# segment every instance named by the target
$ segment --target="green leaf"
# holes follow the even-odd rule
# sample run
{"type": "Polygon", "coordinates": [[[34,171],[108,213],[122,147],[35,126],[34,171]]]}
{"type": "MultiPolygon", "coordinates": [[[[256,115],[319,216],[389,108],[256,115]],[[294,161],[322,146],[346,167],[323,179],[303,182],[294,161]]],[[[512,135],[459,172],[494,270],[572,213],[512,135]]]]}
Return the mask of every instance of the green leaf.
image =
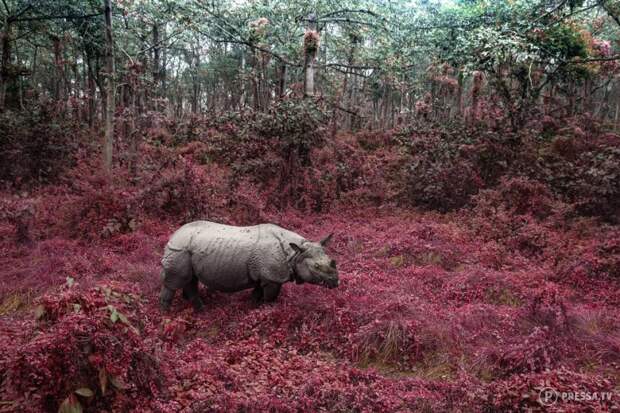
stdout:
{"type": "Polygon", "coordinates": [[[94,392],[91,389],[84,387],[76,390],[75,389],[75,393],[81,396],[86,397],[92,397],[94,396],[94,392]]]}
{"type": "Polygon", "coordinates": [[[126,316],[119,312],[116,312],[120,321],[127,325],[130,325],[129,321],[126,316]]]}
{"type": "Polygon", "coordinates": [[[113,308],[111,312],[110,318],[113,323],[116,323],[119,319],[119,313],[113,308]]]}
{"type": "Polygon", "coordinates": [[[99,371],[99,381],[101,389],[102,394],[105,395],[105,394],[107,387],[108,376],[106,370],[102,367],[99,371]]]}
{"type": "Polygon", "coordinates": [[[45,306],[42,304],[41,304],[36,307],[35,307],[34,311],[35,319],[37,320],[42,319],[46,312],[45,306]]]}
{"type": "Polygon", "coordinates": [[[60,413],[82,413],[83,411],[82,406],[77,398],[74,394],[69,395],[61,404],[58,411],[60,413]]]}
{"type": "Polygon", "coordinates": [[[126,387],[119,378],[114,376],[110,376],[109,378],[112,385],[116,388],[120,390],[126,389],[126,387]]]}

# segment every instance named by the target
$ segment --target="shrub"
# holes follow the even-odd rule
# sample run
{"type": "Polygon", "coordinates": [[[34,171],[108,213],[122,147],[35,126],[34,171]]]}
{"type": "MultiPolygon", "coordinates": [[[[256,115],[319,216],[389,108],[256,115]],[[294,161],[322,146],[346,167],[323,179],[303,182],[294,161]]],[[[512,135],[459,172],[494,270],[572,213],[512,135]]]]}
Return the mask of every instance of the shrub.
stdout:
{"type": "Polygon", "coordinates": [[[546,186],[539,182],[525,178],[504,178],[496,188],[482,191],[474,197],[470,215],[471,219],[469,225],[475,236],[487,241],[494,241],[519,251],[526,256],[538,256],[544,253],[548,247],[556,246],[562,242],[556,233],[552,231],[552,227],[564,224],[570,210],[567,206],[555,200],[546,186]]]}
{"type": "Polygon", "coordinates": [[[79,143],[75,134],[69,131],[78,129],[75,125],[59,120],[43,108],[38,108],[32,112],[5,112],[0,115],[0,180],[19,186],[32,182],[47,183],[52,181],[63,171],[74,163],[74,159],[79,143]]]}
{"type": "Polygon", "coordinates": [[[68,176],[73,183],[72,194],[70,198],[57,213],[60,217],[58,224],[61,228],[62,232],[72,238],[82,238],[86,239],[105,238],[120,233],[131,232],[137,225],[137,202],[134,192],[113,182],[101,171],[91,174],[92,168],[85,164],[81,165],[68,176]]]}
{"type": "Polygon", "coordinates": [[[67,184],[54,189],[64,195],[64,205],[47,212],[57,217],[50,224],[58,229],[67,237],[88,239],[105,238],[133,231],[138,227],[143,217],[160,218],[170,218],[179,223],[202,218],[225,205],[225,201],[229,196],[227,185],[229,177],[216,165],[201,166],[196,164],[192,153],[185,153],[185,157],[179,157],[167,150],[155,150],[151,147],[143,149],[146,160],[138,172],[138,176],[132,177],[127,170],[116,168],[111,177],[100,169],[97,162],[85,159],[79,161],[77,167],[68,172],[62,180],[67,184]]]}
{"type": "Polygon", "coordinates": [[[600,231],[591,239],[581,245],[574,245],[571,254],[557,260],[556,269],[556,273],[559,280],[577,282],[580,284],[587,283],[593,279],[598,279],[613,278],[620,279],[620,231],[616,229],[605,231],[600,231]]]}
{"type": "Polygon", "coordinates": [[[14,227],[14,239],[18,244],[31,242],[31,228],[34,220],[35,212],[35,207],[32,201],[28,199],[21,199],[16,197],[14,198],[0,198],[0,222],[5,221],[14,227]]]}
{"type": "Polygon", "coordinates": [[[617,137],[613,139],[606,139],[604,135],[597,137],[597,135],[576,135],[571,138],[557,138],[551,143],[551,147],[547,154],[539,163],[538,178],[549,184],[553,191],[558,194],[566,201],[575,204],[577,212],[582,215],[600,217],[610,222],[618,222],[620,218],[620,148],[617,137]]]}
{"type": "Polygon", "coordinates": [[[141,406],[140,398],[148,398],[158,391],[161,383],[157,362],[140,339],[129,315],[139,305],[134,296],[125,292],[114,291],[108,286],[103,285],[85,292],[77,293],[73,288],[58,294],[43,296],[35,312],[39,325],[39,333],[33,336],[16,351],[8,361],[7,378],[9,392],[24,408],[35,407],[40,411],[57,411],[61,404],[75,407],[85,405],[94,410],[113,406],[117,409],[125,410],[141,406]]]}
{"type": "Polygon", "coordinates": [[[415,157],[409,168],[409,180],[408,197],[417,205],[445,212],[456,209],[466,205],[472,195],[476,194],[483,184],[473,164],[463,160],[452,160],[448,157],[436,160],[430,160],[422,156],[415,157]]]}
{"type": "Polygon", "coordinates": [[[428,123],[415,124],[399,133],[396,137],[411,155],[411,163],[409,164],[406,191],[407,198],[413,204],[445,212],[463,207],[469,202],[470,198],[483,188],[494,185],[509,167],[509,161],[513,152],[510,142],[511,135],[501,138],[497,133],[489,131],[485,133],[475,128],[468,128],[458,124],[450,124],[441,126],[428,123]]]}
{"type": "Polygon", "coordinates": [[[620,146],[610,146],[584,153],[580,160],[581,164],[577,171],[577,192],[579,197],[576,201],[578,210],[586,215],[599,216],[613,222],[620,222],[620,146]]]}
{"type": "Polygon", "coordinates": [[[513,178],[503,178],[498,186],[492,189],[484,190],[474,198],[474,212],[490,217],[503,211],[509,215],[516,216],[530,214],[538,219],[542,219],[546,218],[552,214],[555,203],[552,195],[547,187],[542,183],[522,177],[515,177],[513,178]]]}
{"type": "Polygon", "coordinates": [[[172,216],[177,222],[187,222],[204,216],[211,206],[209,192],[219,189],[214,185],[215,178],[208,182],[204,171],[198,168],[190,161],[182,160],[180,167],[164,170],[152,177],[150,184],[136,195],[135,201],[140,208],[146,212],[155,216],[172,216]]]}
{"type": "Polygon", "coordinates": [[[282,100],[274,103],[267,112],[258,114],[255,122],[251,127],[258,136],[265,138],[275,138],[278,142],[280,155],[287,159],[291,155],[296,156],[303,167],[310,163],[309,154],[311,149],[324,142],[325,126],[327,119],[318,106],[309,100],[298,101],[294,100],[282,100]]]}

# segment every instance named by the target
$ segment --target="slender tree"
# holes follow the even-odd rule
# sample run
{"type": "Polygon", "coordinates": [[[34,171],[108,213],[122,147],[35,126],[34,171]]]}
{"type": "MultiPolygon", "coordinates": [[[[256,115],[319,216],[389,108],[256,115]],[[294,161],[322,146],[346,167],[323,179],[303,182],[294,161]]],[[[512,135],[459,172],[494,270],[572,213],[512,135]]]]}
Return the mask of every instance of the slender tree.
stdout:
{"type": "Polygon", "coordinates": [[[107,172],[110,173],[112,169],[113,157],[114,127],[115,99],[115,83],[114,78],[115,74],[114,51],[111,0],[104,0],[105,39],[106,49],[105,55],[106,63],[106,97],[105,108],[104,149],[104,165],[107,172]]]}

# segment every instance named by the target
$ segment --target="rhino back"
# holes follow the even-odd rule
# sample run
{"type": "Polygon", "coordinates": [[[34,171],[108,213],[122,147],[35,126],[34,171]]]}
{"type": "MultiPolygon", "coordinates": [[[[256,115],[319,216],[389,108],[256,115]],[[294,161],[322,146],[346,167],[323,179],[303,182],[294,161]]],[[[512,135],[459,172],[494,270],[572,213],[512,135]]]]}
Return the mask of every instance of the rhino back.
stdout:
{"type": "Polygon", "coordinates": [[[221,291],[238,291],[252,286],[258,279],[262,271],[267,265],[271,268],[277,267],[277,272],[284,272],[279,278],[285,280],[288,276],[286,261],[286,251],[289,242],[301,244],[305,239],[295,233],[272,224],[266,224],[244,227],[231,226],[205,221],[197,221],[185,225],[175,232],[171,238],[166,248],[173,250],[187,250],[190,254],[194,273],[204,284],[213,289],[221,291]]]}

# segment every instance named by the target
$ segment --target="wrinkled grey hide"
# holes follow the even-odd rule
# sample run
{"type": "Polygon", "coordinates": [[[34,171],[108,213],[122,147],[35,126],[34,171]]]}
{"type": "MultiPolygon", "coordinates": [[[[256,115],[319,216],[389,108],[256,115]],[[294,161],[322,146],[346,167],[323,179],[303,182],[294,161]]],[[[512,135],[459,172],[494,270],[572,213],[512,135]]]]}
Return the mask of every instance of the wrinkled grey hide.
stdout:
{"type": "Polygon", "coordinates": [[[202,302],[198,294],[198,280],[212,290],[227,292],[235,292],[254,287],[253,296],[257,301],[272,301],[276,299],[283,284],[289,281],[300,283],[307,282],[333,288],[339,284],[335,261],[328,257],[323,248],[330,241],[331,235],[319,242],[311,242],[297,234],[272,224],[264,224],[246,227],[236,227],[205,221],[196,221],[183,226],[172,235],[166,246],[162,260],[162,272],[163,284],[160,296],[160,303],[163,310],[168,310],[177,290],[182,288],[184,297],[198,310],[202,308],[202,302]]]}

